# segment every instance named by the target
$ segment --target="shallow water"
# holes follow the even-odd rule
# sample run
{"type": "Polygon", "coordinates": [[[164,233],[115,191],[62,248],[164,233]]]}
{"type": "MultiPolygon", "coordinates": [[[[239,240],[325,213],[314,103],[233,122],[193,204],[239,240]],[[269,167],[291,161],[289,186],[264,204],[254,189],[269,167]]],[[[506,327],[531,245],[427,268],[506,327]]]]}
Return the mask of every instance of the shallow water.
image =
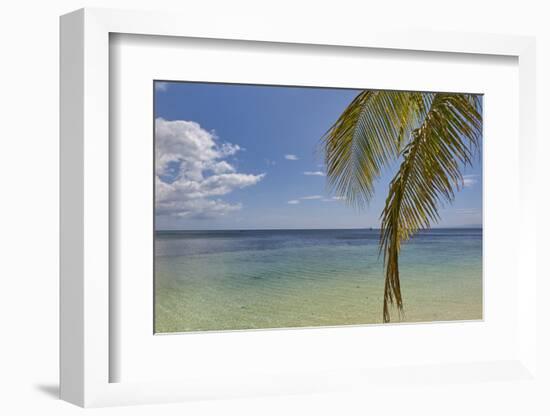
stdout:
{"type": "MultiPolygon", "coordinates": [[[[382,322],[383,266],[378,254],[379,230],[252,230],[248,231],[193,231],[157,232],[155,243],[155,332],[183,332],[187,331],[344,325],[378,323],[382,322]]],[[[421,233],[403,246],[400,261],[401,282],[405,313],[401,320],[407,322],[482,319],[482,229],[436,229],[421,233]]],[[[394,310],[391,322],[400,320],[394,310]]]]}

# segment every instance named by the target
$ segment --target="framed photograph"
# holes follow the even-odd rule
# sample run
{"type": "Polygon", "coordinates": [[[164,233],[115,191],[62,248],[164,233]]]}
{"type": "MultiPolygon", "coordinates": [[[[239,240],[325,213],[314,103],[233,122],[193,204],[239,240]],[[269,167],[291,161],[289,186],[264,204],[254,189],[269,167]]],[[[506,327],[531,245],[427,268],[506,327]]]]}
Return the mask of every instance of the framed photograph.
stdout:
{"type": "Polygon", "coordinates": [[[373,33],[342,34],[271,27],[246,26],[236,35],[229,24],[206,30],[197,23],[181,26],[179,17],[171,14],[85,9],[61,17],[61,397],[82,407],[266,395],[374,389],[398,379],[402,388],[415,383],[536,382],[536,320],[535,219],[532,215],[534,165],[534,41],[530,38],[473,34],[373,33]]]}
{"type": "Polygon", "coordinates": [[[386,322],[421,322],[482,320],[482,94],[448,93],[159,81],[154,82],[155,225],[154,290],[154,334],[186,332],[376,324],[386,322]]]}

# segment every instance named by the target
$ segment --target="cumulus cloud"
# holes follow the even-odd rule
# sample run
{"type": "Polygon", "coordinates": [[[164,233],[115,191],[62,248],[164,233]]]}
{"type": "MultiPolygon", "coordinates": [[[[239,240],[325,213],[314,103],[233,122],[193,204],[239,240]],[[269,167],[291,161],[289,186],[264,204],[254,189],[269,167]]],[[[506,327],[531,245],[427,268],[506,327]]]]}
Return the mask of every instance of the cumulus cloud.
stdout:
{"type": "Polygon", "coordinates": [[[478,181],[477,179],[478,175],[464,175],[463,179],[464,183],[464,187],[466,187],[466,188],[474,186],[478,181]]]}
{"type": "Polygon", "coordinates": [[[292,154],[288,154],[284,155],[284,157],[286,160],[296,161],[300,159],[296,156],[297,155],[292,154]]]}
{"type": "Polygon", "coordinates": [[[226,159],[241,150],[240,146],[229,143],[220,143],[218,138],[211,132],[202,129],[198,123],[180,120],[168,121],[158,117],[155,124],[156,152],[156,211],[158,215],[192,218],[214,218],[241,209],[241,204],[231,204],[219,198],[236,190],[254,185],[261,181],[265,174],[252,174],[238,173],[233,165],[226,159]]]}
{"type": "Polygon", "coordinates": [[[302,173],[307,176],[326,176],[324,172],[320,171],[306,171],[302,173]]]}

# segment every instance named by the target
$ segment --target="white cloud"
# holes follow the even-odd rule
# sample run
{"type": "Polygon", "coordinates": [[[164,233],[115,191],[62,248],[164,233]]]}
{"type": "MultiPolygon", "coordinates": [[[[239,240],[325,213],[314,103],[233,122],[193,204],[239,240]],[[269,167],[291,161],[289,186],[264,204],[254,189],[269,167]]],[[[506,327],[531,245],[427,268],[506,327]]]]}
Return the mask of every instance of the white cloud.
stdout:
{"type": "Polygon", "coordinates": [[[292,204],[293,205],[298,204],[303,200],[321,200],[323,197],[320,195],[311,195],[309,196],[303,196],[297,199],[295,199],[287,201],[288,204],[292,204]]]}
{"type": "Polygon", "coordinates": [[[221,161],[216,163],[211,166],[211,170],[216,174],[231,173],[235,172],[235,168],[227,162],[225,161],[221,161]]]}
{"type": "Polygon", "coordinates": [[[297,199],[287,201],[288,204],[299,204],[301,200],[302,201],[311,200],[320,200],[324,202],[334,202],[342,200],[345,200],[345,197],[335,196],[328,198],[330,197],[324,197],[320,195],[311,195],[307,196],[303,196],[297,199]]]}
{"type": "Polygon", "coordinates": [[[286,160],[296,161],[300,159],[296,156],[297,155],[292,154],[288,154],[284,155],[284,157],[286,160]]]}
{"type": "Polygon", "coordinates": [[[320,171],[305,171],[303,174],[307,176],[326,176],[324,172],[320,171]]]}
{"type": "Polygon", "coordinates": [[[168,88],[168,83],[166,82],[154,81],[155,91],[159,92],[163,92],[167,90],[168,88]]]}
{"type": "Polygon", "coordinates": [[[156,203],[157,215],[193,218],[208,218],[220,216],[241,209],[241,205],[228,203],[218,198],[232,192],[258,183],[266,174],[259,175],[238,173],[233,165],[224,159],[237,153],[242,148],[230,143],[219,143],[217,138],[213,133],[202,129],[198,123],[180,120],[168,121],[158,117],[155,124],[156,140],[156,203]]]}
{"type": "Polygon", "coordinates": [[[303,200],[315,200],[322,199],[322,196],[320,195],[313,195],[309,196],[304,196],[299,199],[303,200]]]}
{"type": "Polygon", "coordinates": [[[342,196],[334,196],[330,198],[324,198],[323,201],[326,202],[333,202],[345,200],[346,198],[342,196]]]}
{"type": "Polygon", "coordinates": [[[474,186],[478,181],[477,179],[478,175],[464,175],[463,179],[464,183],[464,187],[466,187],[466,188],[474,186]]]}

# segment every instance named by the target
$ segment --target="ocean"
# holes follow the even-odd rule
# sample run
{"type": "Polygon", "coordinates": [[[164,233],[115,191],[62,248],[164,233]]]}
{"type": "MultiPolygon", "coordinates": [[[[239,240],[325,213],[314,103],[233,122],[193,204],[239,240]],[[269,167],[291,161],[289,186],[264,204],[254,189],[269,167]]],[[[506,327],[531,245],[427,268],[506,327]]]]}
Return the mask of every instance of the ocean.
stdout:
{"type": "MultiPolygon", "coordinates": [[[[384,275],[382,258],[379,254],[379,230],[355,229],[324,230],[234,230],[212,231],[157,231],[155,237],[155,333],[208,331],[375,324],[382,323],[384,275]]],[[[452,229],[434,229],[421,232],[402,246],[400,261],[401,288],[404,301],[404,313],[401,317],[393,310],[391,322],[425,322],[482,319],[482,229],[452,229]]]]}

